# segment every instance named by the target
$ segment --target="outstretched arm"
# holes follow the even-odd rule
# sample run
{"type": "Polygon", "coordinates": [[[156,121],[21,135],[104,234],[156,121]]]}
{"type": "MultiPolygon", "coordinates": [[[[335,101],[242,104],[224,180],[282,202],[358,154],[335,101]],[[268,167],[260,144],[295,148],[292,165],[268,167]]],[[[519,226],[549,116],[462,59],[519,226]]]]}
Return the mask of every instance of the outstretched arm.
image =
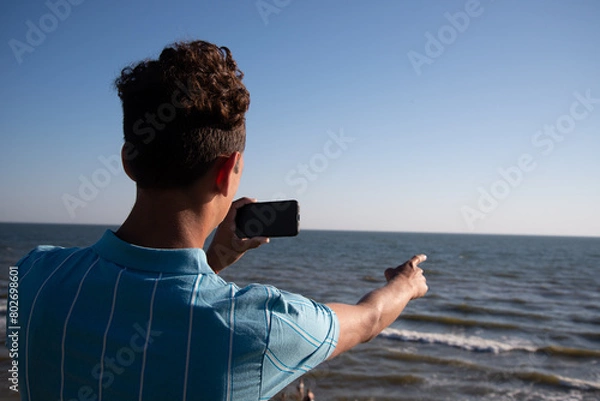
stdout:
{"type": "Polygon", "coordinates": [[[398,267],[385,270],[387,284],[367,294],[355,305],[333,303],[328,305],[337,315],[340,326],[339,339],[335,350],[330,359],[348,350],[361,343],[369,341],[396,320],[410,300],[422,297],[428,290],[423,271],[418,265],[426,260],[426,255],[417,255],[398,267]]]}

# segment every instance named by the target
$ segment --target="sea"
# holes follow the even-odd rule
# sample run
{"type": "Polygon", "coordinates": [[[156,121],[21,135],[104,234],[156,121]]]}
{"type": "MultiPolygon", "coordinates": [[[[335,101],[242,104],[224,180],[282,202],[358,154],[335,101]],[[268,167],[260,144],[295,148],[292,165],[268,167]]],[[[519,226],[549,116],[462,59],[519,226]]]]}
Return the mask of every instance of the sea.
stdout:
{"type": "MultiPolygon", "coordinates": [[[[317,401],[370,400],[457,401],[486,400],[518,401],[600,401],[600,238],[372,232],[319,231],[303,230],[297,237],[272,239],[270,243],[248,253],[238,262],[221,273],[224,278],[241,286],[254,282],[271,284],[281,289],[302,294],[317,301],[355,303],[366,293],[384,284],[384,269],[399,265],[415,254],[425,253],[429,258],[422,264],[430,290],[425,297],[412,301],[398,319],[373,340],[320,365],[303,377],[304,386],[313,392],[317,401]]],[[[37,245],[86,246],[96,242],[104,231],[115,227],[75,225],[0,224],[0,342],[0,400],[18,400],[8,386],[10,360],[4,344],[8,267],[15,264],[24,254],[37,245]]],[[[296,382],[272,400],[293,400],[296,382]]]]}

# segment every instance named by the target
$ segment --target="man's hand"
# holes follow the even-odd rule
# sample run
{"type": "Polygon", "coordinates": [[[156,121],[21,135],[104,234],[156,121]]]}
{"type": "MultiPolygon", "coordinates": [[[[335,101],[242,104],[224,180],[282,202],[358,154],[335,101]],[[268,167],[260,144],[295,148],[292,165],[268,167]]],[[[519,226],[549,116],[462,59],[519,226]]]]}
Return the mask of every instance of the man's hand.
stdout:
{"type": "Polygon", "coordinates": [[[235,218],[237,209],[247,204],[256,202],[256,199],[246,198],[241,198],[232,203],[231,207],[227,215],[223,221],[218,227],[214,237],[207,251],[208,265],[217,273],[234,263],[248,250],[258,247],[269,242],[269,239],[265,237],[239,238],[236,234],[235,218]]]}
{"type": "Polygon", "coordinates": [[[389,268],[384,273],[386,280],[389,282],[393,280],[401,280],[412,289],[413,295],[411,299],[419,298],[425,295],[428,290],[425,278],[423,274],[423,269],[417,266],[428,258],[423,254],[418,255],[414,256],[409,260],[396,268],[389,268]]]}
{"type": "Polygon", "coordinates": [[[421,254],[413,257],[409,260],[396,268],[389,268],[384,273],[387,284],[367,294],[355,305],[341,304],[337,303],[327,304],[336,314],[340,325],[340,331],[337,345],[330,359],[352,348],[360,343],[369,341],[396,320],[410,300],[424,296],[428,289],[423,271],[418,265],[426,260],[426,256],[421,254]]]}

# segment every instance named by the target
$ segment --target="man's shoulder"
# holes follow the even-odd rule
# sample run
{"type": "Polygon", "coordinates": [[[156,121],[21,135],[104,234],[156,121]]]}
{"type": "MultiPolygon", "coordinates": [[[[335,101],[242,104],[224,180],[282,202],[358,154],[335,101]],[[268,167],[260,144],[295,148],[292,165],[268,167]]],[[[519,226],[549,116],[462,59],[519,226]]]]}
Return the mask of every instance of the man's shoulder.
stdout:
{"type": "Polygon", "coordinates": [[[16,264],[16,266],[25,267],[40,263],[49,264],[54,264],[58,262],[63,261],[75,252],[87,249],[91,250],[91,247],[85,248],[74,247],[66,248],[61,246],[45,245],[40,245],[31,250],[31,251],[22,257],[16,264]]]}
{"type": "Polygon", "coordinates": [[[266,284],[253,283],[238,289],[235,298],[249,304],[259,305],[271,313],[275,313],[287,315],[304,315],[313,316],[315,313],[320,314],[324,313],[327,314],[331,313],[329,307],[308,297],[298,293],[291,292],[266,284]]]}
{"type": "Polygon", "coordinates": [[[237,290],[235,294],[236,298],[244,299],[257,298],[266,300],[270,300],[273,302],[284,302],[291,301],[312,302],[302,295],[282,290],[270,284],[252,283],[240,288],[232,283],[228,283],[234,286],[237,290]]]}

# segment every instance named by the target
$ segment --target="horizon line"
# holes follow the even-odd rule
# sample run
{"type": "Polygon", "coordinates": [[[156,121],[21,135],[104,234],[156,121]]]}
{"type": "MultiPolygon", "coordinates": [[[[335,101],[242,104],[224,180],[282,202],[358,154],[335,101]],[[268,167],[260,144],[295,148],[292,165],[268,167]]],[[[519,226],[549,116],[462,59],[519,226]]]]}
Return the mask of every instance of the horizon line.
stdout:
{"type": "MultiPolygon", "coordinates": [[[[437,231],[402,231],[386,230],[358,229],[315,228],[301,228],[299,232],[306,231],[318,231],[341,232],[372,233],[384,233],[407,234],[428,234],[451,235],[472,235],[495,236],[514,236],[537,237],[577,238],[587,238],[600,239],[600,234],[594,235],[562,234],[519,233],[478,232],[459,232],[437,231]]],[[[49,225],[80,226],[89,226],[112,227],[120,226],[121,223],[87,223],[75,222],[71,223],[59,222],[37,222],[15,221],[0,221],[0,224],[20,224],[24,225],[28,224],[49,225]]]]}

